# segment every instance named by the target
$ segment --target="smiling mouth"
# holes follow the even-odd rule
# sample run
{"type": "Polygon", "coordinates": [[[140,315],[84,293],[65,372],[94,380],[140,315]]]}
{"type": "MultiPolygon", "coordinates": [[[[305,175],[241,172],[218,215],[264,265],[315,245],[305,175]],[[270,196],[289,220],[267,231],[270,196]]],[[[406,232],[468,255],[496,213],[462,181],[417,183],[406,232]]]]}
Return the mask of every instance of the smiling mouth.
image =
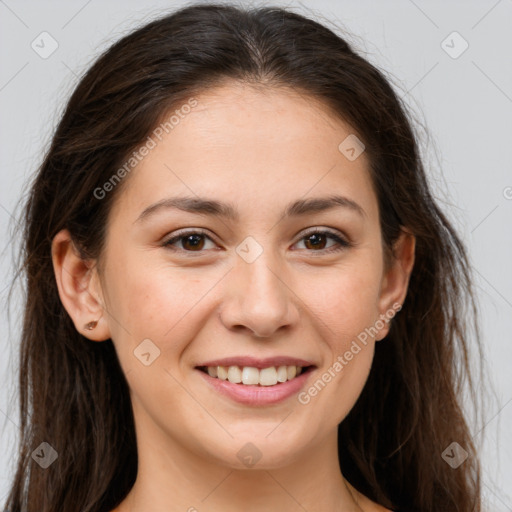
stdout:
{"type": "Polygon", "coordinates": [[[298,366],[274,366],[261,369],[253,367],[227,366],[198,366],[197,369],[207,374],[213,378],[227,381],[233,384],[237,384],[249,386],[273,386],[290,381],[302,374],[312,370],[315,366],[308,366],[304,367],[298,366]]]}

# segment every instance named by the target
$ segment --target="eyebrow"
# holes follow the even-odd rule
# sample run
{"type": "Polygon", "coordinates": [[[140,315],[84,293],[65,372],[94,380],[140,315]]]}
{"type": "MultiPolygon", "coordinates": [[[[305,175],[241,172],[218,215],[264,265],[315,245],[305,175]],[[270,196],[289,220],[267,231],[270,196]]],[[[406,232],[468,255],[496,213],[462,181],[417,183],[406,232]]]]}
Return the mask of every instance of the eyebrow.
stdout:
{"type": "MultiPolygon", "coordinates": [[[[208,215],[238,222],[240,216],[232,203],[225,203],[212,199],[197,197],[169,197],[161,200],[149,206],[143,210],[134,223],[139,223],[160,211],[168,209],[178,209],[186,212],[204,215],[208,215]]],[[[332,196],[304,199],[300,199],[291,203],[285,208],[283,218],[301,216],[313,213],[321,212],[341,207],[348,209],[364,217],[366,216],[364,209],[356,202],[346,197],[338,195],[330,195],[332,196]]]]}

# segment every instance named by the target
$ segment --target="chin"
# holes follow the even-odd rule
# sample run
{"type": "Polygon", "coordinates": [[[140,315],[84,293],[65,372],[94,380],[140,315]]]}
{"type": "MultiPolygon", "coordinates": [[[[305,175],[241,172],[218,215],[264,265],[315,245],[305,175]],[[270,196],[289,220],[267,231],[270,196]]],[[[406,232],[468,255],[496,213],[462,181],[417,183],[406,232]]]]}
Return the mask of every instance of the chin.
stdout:
{"type": "Polygon", "coordinates": [[[279,424],[274,424],[272,428],[276,429],[274,433],[271,428],[258,435],[240,434],[215,444],[218,448],[222,443],[222,450],[211,454],[217,462],[232,469],[253,469],[268,470],[282,468],[294,463],[298,460],[311,441],[306,439],[295,439],[289,435],[279,435],[277,431],[281,427],[275,427],[279,424]]]}

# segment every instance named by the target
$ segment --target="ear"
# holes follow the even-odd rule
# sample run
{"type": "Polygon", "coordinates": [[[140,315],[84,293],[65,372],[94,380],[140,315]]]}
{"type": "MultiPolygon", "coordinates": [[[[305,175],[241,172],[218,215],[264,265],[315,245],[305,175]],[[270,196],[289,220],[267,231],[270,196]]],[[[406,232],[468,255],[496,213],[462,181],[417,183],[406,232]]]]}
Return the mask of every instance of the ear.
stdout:
{"type": "Polygon", "coordinates": [[[63,305],[70,316],[78,332],[94,341],[103,341],[110,338],[110,333],[107,321],[100,281],[93,261],[85,260],[81,257],[72,240],[69,231],[65,229],[56,234],[52,242],[52,261],[60,298],[63,305]],[[86,329],[85,325],[92,321],[98,321],[96,327],[91,330],[86,329]]]}
{"type": "Polygon", "coordinates": [[[414,265],[415,257],[415,246],[416,238],[406,229],[402,227],[402,232],[393,246],[388,263],[383,275],[379,297],[378,308],[380,315],[380,325],[384,324],[377,334],[376,339],[378,341],[384,338],[388,334],[390,327],[389,321],[401,308],[406,296],[410,277],[414,265]]]}

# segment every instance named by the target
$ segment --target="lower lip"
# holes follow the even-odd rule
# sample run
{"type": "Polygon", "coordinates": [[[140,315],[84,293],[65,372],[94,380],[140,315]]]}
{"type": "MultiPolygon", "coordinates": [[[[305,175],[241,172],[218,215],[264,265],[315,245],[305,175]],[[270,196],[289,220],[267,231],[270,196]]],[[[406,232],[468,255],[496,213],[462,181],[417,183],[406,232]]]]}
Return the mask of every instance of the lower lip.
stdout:
{"type": "Polygon", "coordinates": [[[212,377],[200,370],[196,369],[206,381],[211,386],[217,391],[237,402],[247,405],[258,406],[276,404],[281,402],[298,393],[304,386],[306,381],[314,370],[310,370],[288,381],[271,386],[262,386],[238,384],[212,377]]]}

